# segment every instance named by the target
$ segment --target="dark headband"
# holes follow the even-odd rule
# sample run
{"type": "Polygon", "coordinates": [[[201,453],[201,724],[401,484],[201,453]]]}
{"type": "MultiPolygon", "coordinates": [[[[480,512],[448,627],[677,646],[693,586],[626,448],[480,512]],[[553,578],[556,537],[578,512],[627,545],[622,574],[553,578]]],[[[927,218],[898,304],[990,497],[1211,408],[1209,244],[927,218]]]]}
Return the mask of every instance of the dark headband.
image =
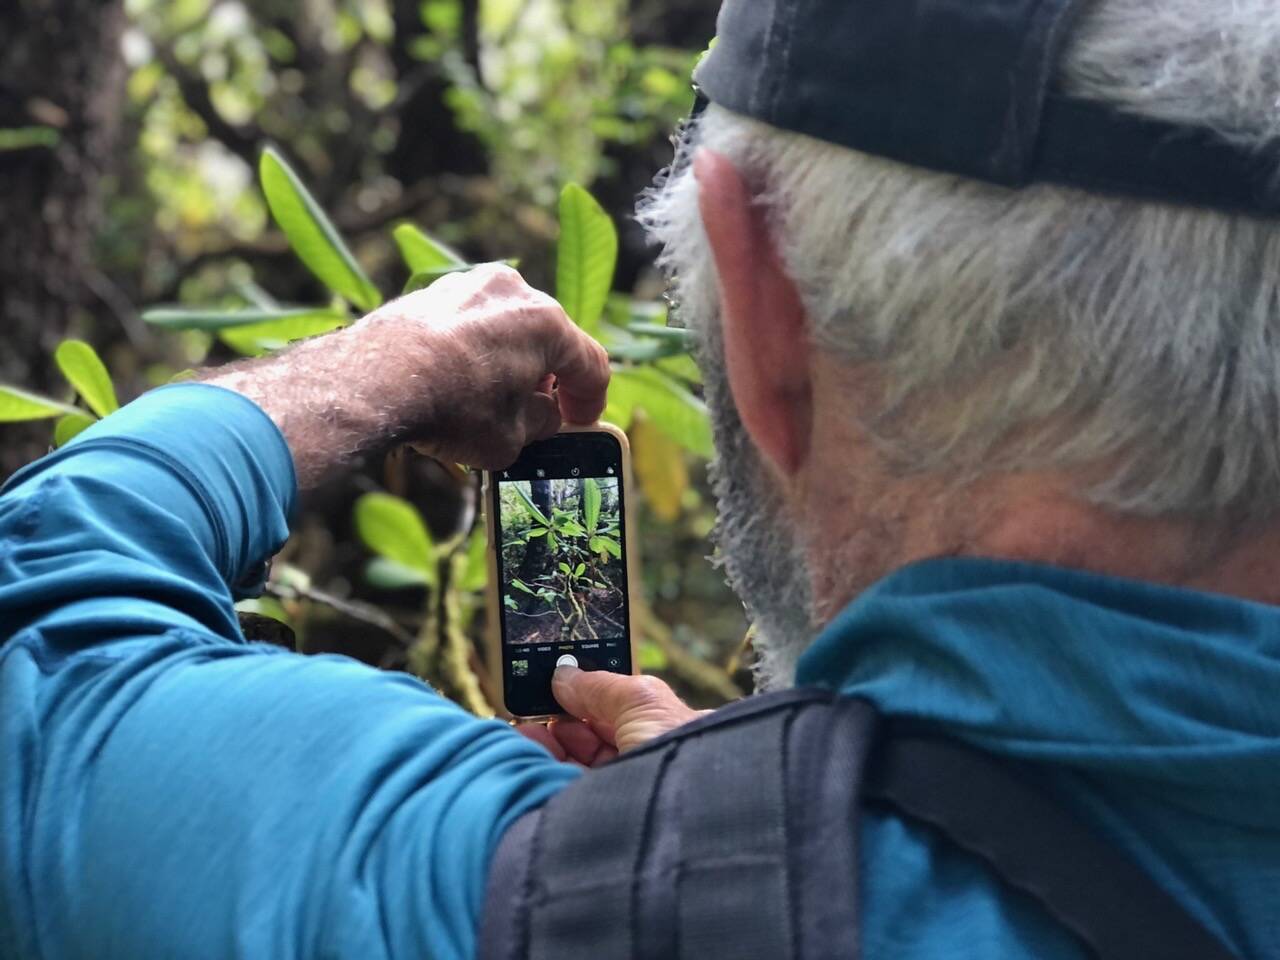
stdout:
{"type": "Polygon", "coordinates": [[[906,163],[1013,187],[1043,181],[1091,190],[1269,216],[1280,213],[1280,156],[1239,147],[1208,129],[1167,123],[1120,111],[1102,103],[1064,97],[1050,91],[1053,72],[1080,0],[726,0],[719,16],[717,41],[694,75],[704,98],[776,127],[906,163]]]}

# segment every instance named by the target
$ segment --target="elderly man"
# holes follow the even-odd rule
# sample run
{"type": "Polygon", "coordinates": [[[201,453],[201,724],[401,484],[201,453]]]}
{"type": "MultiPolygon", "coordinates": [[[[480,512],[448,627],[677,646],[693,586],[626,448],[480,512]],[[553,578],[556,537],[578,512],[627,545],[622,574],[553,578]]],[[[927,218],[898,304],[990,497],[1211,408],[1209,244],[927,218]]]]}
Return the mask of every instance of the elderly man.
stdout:
{"type": "MultiPolygon", "coordinates": [[[[1280,12],[1270,0],[1098,0],[1070,18],[1072,3],[728,0],[718,45],[698,74],[712,103],[686,136],[682,161],[642,207],[698,346],[717,433],[721,545],[730,577],[757,619],[762,684],[826,688],[1030,770],[1093,834],[1137,866],[1227,957],[1280,957],[1274,913],[1280,860],[1280,579],[1280,453],[1280,287],[1274,182],[1280,12]]],[[[231,603],[260,584],[265,559],[284,542],[295,483],[311,484],[352,455],[412,439],[444,457],[500,468],[526,443],[602,410],[608,373],[604,353],[508,269],[488,266],[387,306],[350,329],[144,397],[9,481],[0,510],[0,950],[16,957],[277,956],[474,957],[490,866],[512,824],[630,761],[585,776],[499,724],[475,721],[410,679],[244,644],[231,603]]],[[[791,945],[790,956],[1073,959],[1106,950],[1008,882],[984,859],[881,805],[827,835],[857,834],[857,923],[840,950],[791,945]]],[[[637,746],[694,716],[653,681],[567,671],[556,678],[556,696],[577,718],[539,737],[554,754],[589,760],[637,746]]],[[[618,890],[577,888],[582,930],[618,890]]],[[[704,890],[680,870],[673,916],[704,890]]],[[[686,794],[679,809],[716,811],[725,797],[686,794]]],[[[855,889],[853,872],[826,880],[833,899],[855,889]]],[[[728,956],[684,941],[667,956],[728,956]]],[[[545,830],[541,842],[557,849],[573,832],[545,830]]]]}

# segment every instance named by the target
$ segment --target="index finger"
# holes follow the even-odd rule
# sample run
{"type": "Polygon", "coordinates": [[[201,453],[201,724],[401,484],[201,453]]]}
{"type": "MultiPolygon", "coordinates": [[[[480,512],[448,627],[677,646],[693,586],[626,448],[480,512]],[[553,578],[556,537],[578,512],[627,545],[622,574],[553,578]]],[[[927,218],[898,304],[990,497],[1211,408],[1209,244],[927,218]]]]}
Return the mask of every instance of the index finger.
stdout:
{"type": "Polygon", "coordinates": [[[563,335],[554,338],[548,360],[548,370],[557,377],[559,402],[563,419],[568,423],[587,424],[596,421],[604,411],[611,372],[607,353],[599,343],[570,322],[565,322],[563,335]]]}

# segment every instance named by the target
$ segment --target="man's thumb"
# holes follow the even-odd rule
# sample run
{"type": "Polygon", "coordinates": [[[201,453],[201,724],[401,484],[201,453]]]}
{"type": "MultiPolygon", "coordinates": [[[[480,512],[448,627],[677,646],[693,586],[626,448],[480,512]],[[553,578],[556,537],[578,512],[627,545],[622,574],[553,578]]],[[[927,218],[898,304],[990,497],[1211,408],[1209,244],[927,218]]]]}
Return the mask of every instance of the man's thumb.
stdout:
{"type": "Polygon", "coordinates": [[[566,713],[577,718],[614,724],[624,710],[638,699],[635,687],[636,678],[603,671],[584,671],[576,667],[562,666],[555,670],[552,682],[553,695],[566,713]]]}

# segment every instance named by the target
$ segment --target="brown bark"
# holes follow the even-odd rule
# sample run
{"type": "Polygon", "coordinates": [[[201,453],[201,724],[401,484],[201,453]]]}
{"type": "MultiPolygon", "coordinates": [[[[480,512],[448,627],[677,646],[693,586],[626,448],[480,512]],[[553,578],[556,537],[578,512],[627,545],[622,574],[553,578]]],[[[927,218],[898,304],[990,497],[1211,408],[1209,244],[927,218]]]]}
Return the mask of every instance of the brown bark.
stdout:
{"type": "MultiPolygon", "coordinates": [[[[104,287],[93,263],[93,246],[101,215],[100,189],[115,154],[125,72],[119,44],[124,25],[123,0],[7,0],[0,30],[0,128],[47,126],[59,131],[57,145],[0,152],[0,367],[0,381],[46,390],[56,382],[50,356],[58,341],[77,327],[84,312],[103,309],[94,291],[104,287]]],[[[29,430],[25,444],[10,427],[0,448],[0,477],[44,447],[29,430]]]]}

